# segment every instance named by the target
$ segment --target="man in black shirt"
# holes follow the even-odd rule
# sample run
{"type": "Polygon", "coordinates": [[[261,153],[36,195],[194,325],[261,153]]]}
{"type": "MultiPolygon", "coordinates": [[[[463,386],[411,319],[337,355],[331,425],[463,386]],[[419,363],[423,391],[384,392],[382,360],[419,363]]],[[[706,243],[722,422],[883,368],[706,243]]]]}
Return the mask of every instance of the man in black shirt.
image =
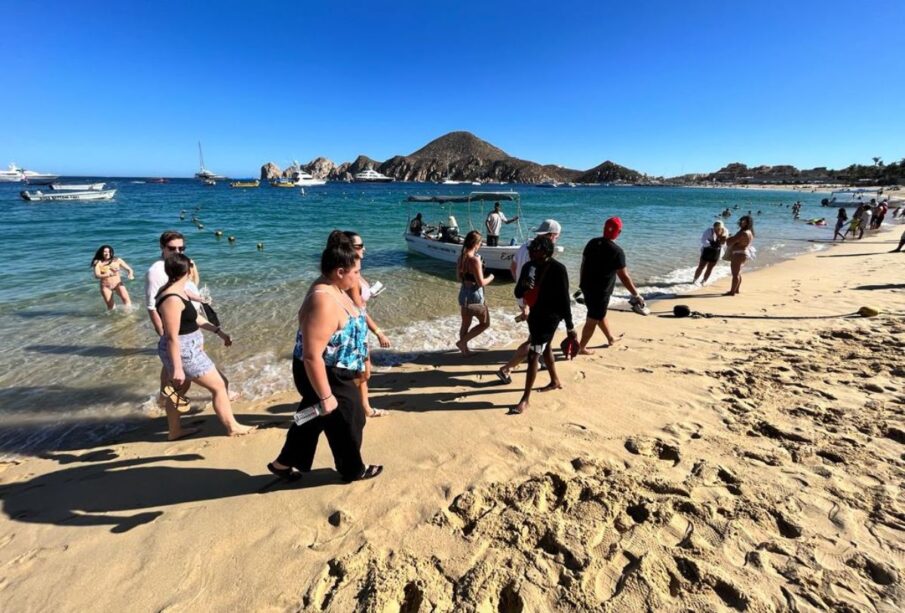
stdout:
{"type": "Polygon", "coordinates": [[[603,236],[590,240],[584,249],[581,267],[580,286],[588,310],[587,319],[583,327],[579,352],[586,355],[594,352],[586,347],[599,325],[610,345],[616,342],[607,324],[606,314],[610,298],[614,288],[617,275],[632,295],[643,307],[644,303],[627,271],[624,251],[615,242],[622,229],[622,221],[618,216],[606,220],[603,231],[603,236]]]}
{"type": "Polygon", "coordinates": [[[539,357],[542,352],[550,375],[550,383],[538,391],[550,391],[563,388],[556,372],[551,342],[560,322],[565,321],[568,335],[574,339],[577,335],[574,329],[571,312],[568,275],[563,264],[553,259],[554,245],[548,236],[537,236],[528,247],[531,261],[523,267],[515,289],[515,297],[524,299],[531,309],[528,316],[529,340],[528,368],[524,393],[518,405],[509,412],[516,414],[522,413],[528,408],[531,392],[537,374],[539,357]]]}

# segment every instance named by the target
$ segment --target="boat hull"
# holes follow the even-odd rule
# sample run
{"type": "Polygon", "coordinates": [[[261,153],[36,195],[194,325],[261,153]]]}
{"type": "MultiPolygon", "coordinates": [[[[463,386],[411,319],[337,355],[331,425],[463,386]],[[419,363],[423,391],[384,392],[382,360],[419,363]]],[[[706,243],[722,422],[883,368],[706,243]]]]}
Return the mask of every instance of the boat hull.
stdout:
{"type": "Polygon", "coordinates": [[[111,188],[111,190],[91,191],[68,191],[44,193],[40,191],[33,192],[23,191],[19,195],[25,200],[34,202],[51,201],[101,201],[110,200],[115,196],[116,190],[111,188]]]}
{"type": "MultiPolygon", "coordinates": [[[[458,243],[450,243],[415,235],[407,234],[405,238],[409,250],[418,254],[452,263],[456,263],[461,252],[462,245],[458,243]]],[[[480,253],[486,269],[497,272],[509,272],[512,261],[520,246],[507,246],[489,247],[485,245],[481,248],[480,253]]]]}
{"type": "Polygon", "coordinates": [[[54,183],[50,184],[50,188],[54,191],[99,191],[103,190],[106,184],[102,182],[86,184],[64,184],[54,183]]]}
{"type": "Polygon", "coordinates": [[[58,175],[30,175],[26,174],[25,177],[26,182],[32,185],[49,185],[60,178],[58,175]]]}

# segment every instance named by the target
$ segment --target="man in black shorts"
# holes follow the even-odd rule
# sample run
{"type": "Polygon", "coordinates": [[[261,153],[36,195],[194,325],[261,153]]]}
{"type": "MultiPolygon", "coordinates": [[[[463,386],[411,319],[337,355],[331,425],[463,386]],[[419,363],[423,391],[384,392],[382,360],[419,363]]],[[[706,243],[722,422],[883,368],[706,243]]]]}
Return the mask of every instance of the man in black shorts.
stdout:
{"type": "Polygon", "coordinates": [[[524,299],[531,308],[528,316],[529,340],[528,367],[524,392],[519,404],[509,412],[518,415],[528,408],[532,388],[537,374],[539,358],[542,352],[550,377],[550,383],[539,391],[549,391],[561,389],[562,385],[556,373],[555,362],[550,344],[561,321],[565,321],[568,335],[574,339],[578,338],[572,322],[568,275],[565,266],[552,258],[554,250],[553,240],[546,236],[537,236],[529,245],[530,262],[523,266],[515,290],[516,297],[524,299]]]}
{"type": "Polygon", "coordinates": [[[595,238],[588,242],[583,253],[580,278],[580,285],[588,312],[581,336],[579,353],[587,355],[593,353],[587,346],[598,325],[611,345],[616,341],[609,329],[606,319],[607,309],[617,276],[642,307],[644,303],[627,271],[624,251],[615,242],[622,229],[622,220],[618,217],[606,219],[602,237],[595,238]]]}

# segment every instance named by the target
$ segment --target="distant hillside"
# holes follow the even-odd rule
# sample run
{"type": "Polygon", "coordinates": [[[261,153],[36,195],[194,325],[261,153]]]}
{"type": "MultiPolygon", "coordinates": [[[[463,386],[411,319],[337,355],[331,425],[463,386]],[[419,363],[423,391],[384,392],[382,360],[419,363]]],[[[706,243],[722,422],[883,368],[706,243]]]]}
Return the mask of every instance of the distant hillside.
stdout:
{"type": "Polygon", "coordinates": [[[579,176],[575,181],[581,183],[634,183],[642,180],[642,174],[637,171],[621,166],[610,161],[606,161],[592,169],[587,171],[579,176]]]}
{"type": "Polygon", "coordinates": [[[685,175],[668,180],[673,183],[687,184],[714,183],[763,184],[820,183],[864,184],[887,185],[905,182],[905,159],[886,165],[878,157],[874,165],[862,165],[854,164],[842,169],[836,170],[820,167],[802,170],[790,165],[761,166],[753,167],[737,162],[729,164],[715,172],[707,174],[685,175]]]}
{"type": "MultiPolygon", "coordinates": [[[[325,158],[317,158],[302,168],[316,177],[337,181],[350,181],[355,174],[369,168],[401,181],[422,182],[440,182],[447,178],[459,181],[505,182],[536,184],[549,181],[570,182],[594,182],[633,181],[642,177],[638,172],[607,162],[587,172],[551,165],[544,165],[510,156],[506,152],[468,132],[456,131],[437,138],[409,155],[397,155],[381,163],[361,154],[354,162],[347,162],[337,165],[325,158]]],[[[272,162],[262,166],[261,177],[272,176],[280,171],[272,162]]]]}

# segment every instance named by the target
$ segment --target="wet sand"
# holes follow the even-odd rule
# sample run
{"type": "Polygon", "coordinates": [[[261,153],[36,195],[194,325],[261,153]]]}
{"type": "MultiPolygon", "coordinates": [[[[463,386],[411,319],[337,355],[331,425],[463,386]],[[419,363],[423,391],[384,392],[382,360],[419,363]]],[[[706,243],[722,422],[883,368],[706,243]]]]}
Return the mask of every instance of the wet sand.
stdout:
{"type": "Polygon", "coordinates": [[[373,404],[392,413],[368,423],[363,451],[366,461],[386,464],[383,476],[346,486],[337,478],[324,440],[312,472],[294,484],[277,483],[264,468],[279,450],[297,399],[294,394],[236,408],[241,420],[262,426],[261,431],[233,441],[224,437],[209,409],[188,419],[204,428],[202,436],[166,443],[163,420],[151,422],[104,446],[74,448],[0,465],[0,607],[4,610],[330,610],[334,611],[735,609],[750,610],[902,610],[905,555],[905,390],[905,284],[901,273],[905,254],[892,253],[903,227],[898,227],[746,275],[739,297],[723,297],[728,278],[684,298],[654,303],[650,317],[616,311],[610,325],[622,341],[589,357],[557,364],[565,390],[535,395],[526,415],[506,416],[521,394],[523,368],[506,387],[493,374],[511,350],[483,351],[467,362],[450,351],[375,373],[372,380],[373,404]],[[682,303],[710,317],[675,319],[671,306],[682,303]],[[882,310],[874,319],[851,315],[865,304],[882,310]]]}

